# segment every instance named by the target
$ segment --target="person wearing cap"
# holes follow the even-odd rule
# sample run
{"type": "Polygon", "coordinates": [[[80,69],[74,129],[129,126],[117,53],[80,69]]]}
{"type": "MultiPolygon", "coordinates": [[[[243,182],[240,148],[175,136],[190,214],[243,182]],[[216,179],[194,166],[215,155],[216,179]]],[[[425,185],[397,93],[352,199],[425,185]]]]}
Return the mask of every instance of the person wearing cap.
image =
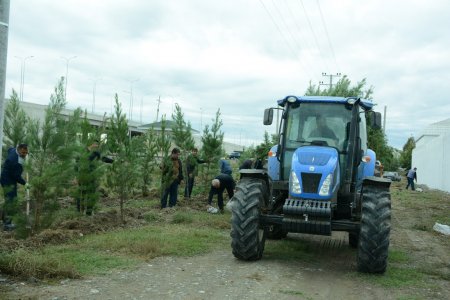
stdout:
{"type": "Polygon", "coordinates": [[[414,181],[415,180],[417,184],[417,169],[415,166],[414,168],[409,170],[407,173],[407,180],[408,182],[406,188],[407,190],[410,185],[413,191],[415,190],[414,181]]]}
{"type": "Polygon", "coordinates": [[[218,202],[218,206],[221,213],[223,213],[224,206],[223,199],[223,193],[226,188],[228,194],[228,198],[231,199],[234,195],[235,182],[232,176],[225,174],[221,174],[212,179],[211,186],[208,199],[208,212],[212,212],[212,204],[213,196],[217,193],[218,202]]]}
{"type": "Polygon", "coordinates": [[[8,150],[6,159],[3,165],[0,177],[0,181],[4,194],[4,203],[2,217],[4,230],[12,230],[15,226],[12,222],[12,217],[16,214],[17,190],[17,184],[26,185],[26,181],[22,177],[23,165],[28,154],[28,144],[19,144],[16,149],[13,147],[8,150]]]}
{"type": "Polygon", "coordinates": [[[184,178],[183,177],[181,160],[179,158],[180,150],[177,148],[172,148],[171,155],[164,159],[162,165],[160,166],[161,170],[161,187],[162,191],[161,204],[162,209],[167,207],[167,199],[169,196],[169,207],[175,206],[177,202],[178,191],[178,187],[184,178]]]}

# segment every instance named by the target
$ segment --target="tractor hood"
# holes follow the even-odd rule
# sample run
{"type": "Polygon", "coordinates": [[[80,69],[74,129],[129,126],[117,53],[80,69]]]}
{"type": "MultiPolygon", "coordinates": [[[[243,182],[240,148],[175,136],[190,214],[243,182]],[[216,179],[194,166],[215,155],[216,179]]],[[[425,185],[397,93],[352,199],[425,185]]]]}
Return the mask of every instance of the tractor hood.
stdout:
{"type": "Polygon", "coordinates": [[[337,192],[339,185],[340,178],[339,157],[336,148],[317,146],[306,146],[298,148],[293,154],[289,183],[289,189],[291,197],[323,200],[327,200],[333,197],[337,192]]]}

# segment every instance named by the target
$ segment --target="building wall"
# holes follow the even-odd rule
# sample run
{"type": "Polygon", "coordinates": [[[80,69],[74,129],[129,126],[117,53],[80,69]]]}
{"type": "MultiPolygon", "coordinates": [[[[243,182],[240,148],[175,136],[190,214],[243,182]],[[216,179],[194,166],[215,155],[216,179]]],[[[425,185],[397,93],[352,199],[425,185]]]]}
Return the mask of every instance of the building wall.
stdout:
{"type": "Polygon", "coordinates": [[[428,187],[450,192],[450,176],[447,174],[450,169],[450,133],[447,133],[426,141],[428,143],[418,143],[412,154],[412,167],[417,167],[418,184],[426,184],[428,187]]]}

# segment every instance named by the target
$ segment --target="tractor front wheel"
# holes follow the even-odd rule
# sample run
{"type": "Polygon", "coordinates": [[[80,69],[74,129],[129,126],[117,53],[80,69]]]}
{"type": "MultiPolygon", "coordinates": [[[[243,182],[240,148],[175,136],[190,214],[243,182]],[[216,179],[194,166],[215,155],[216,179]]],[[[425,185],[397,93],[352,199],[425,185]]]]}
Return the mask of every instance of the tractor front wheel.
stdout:
{"type": "Polygon", "coordinates": [[[265,182],[259,179],[251,178],[242,178],[236,188],[236,192],[233,198],[232,215],[231,243],[233,255],[237,258],[243,260],[257,260],[261,259],[264,249],[267,230],[263,224],[260,224],[260,208],[264,205],[265,191],[265,182]]]}
{"type": "Polygon", "coordinates": [[[358,271],[368,273],[384,273],[386,269],[388,256],[389,240],[391,225],[391,204],[389,188],[368,185],[363,187],[363,193],[361,217],[361,224],[359,236],[357,258],[358,271]]]}

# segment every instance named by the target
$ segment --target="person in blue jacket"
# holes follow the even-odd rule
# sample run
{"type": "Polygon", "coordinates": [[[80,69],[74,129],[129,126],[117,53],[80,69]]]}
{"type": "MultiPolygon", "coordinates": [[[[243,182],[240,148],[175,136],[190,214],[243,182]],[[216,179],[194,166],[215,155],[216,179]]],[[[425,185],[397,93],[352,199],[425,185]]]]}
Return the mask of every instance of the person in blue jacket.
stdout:
{"type": "Polygon", "coordinates": [[[12,224],[12,217],[16,212],[15,205],[16,207],[17,191],[17,182],[25,186],[26,182],[22,177],[23,165],[28,153],[28,144],[19,144],[16,149],[15,147],[8,149],[7,157],[3,165],[0,177],[0,183],[3,189],[5,202],[4,204],[2,216],[4,230],[10,230],[15,228],[14,224],[12,224]]]}
{"type": "Polygon", "coordinates": [[[220,173],[222,174],[226,174],[231,176],[232,174],[232,168],[229,161],[224,158],[222,158],[219,162],[220,173]]]}

